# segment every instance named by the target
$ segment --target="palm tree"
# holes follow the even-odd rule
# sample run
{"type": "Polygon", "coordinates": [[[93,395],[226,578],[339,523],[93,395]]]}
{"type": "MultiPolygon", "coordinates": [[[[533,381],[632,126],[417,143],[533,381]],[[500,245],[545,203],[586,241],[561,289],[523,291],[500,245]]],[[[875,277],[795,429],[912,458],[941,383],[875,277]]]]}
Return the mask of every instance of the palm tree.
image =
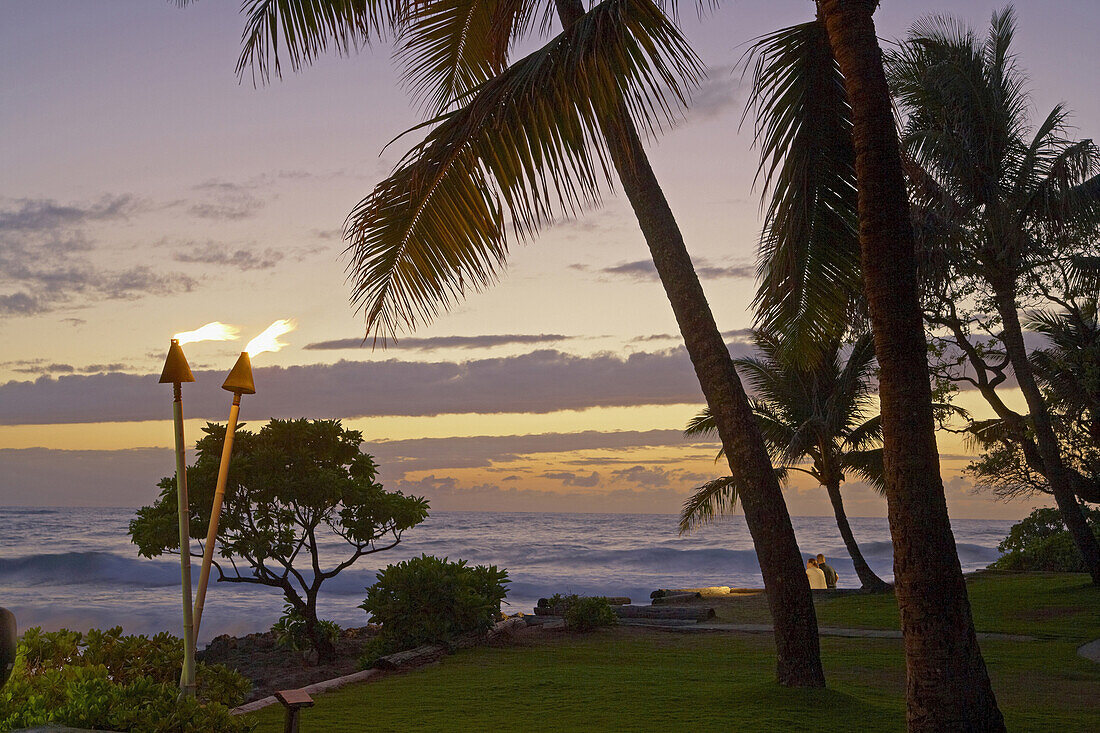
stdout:
{"type": "Polygon", "coordinates": [[[843,78],[851,116],[858,208],[858,226],[862,277],[880,371],[879,380],[888,514],[894,550],[894,575],[907,663],[907,720],[910,731],[975,730],[1004,730],[1003,722],[976,639],[966,588],[949,522],[935,439],[935,424],[916,271],[915,246],[893,110],[873,18],[879,0],[818,0],[818,9],[832,55],[843,78]]]}
{"type": "Polygon", "coordinates": [[[1000,319],[1000,338],[1027,405],[1041,469],[1095,584],[1100,584],[1100,544],[1089,529],[1073,491],[1073,477],[1060,451],[1051,416],[1025,347],[1020,316],[1021,303],[1034,296],[1050,263],[1087,253],[1100,218],[1100,150],[1088,140],[1074,142],[1065,138],[1068,111],[1058,104],[1033,131],[1028,124],[1029,94],[1010,49],[1016,24],[1011,7],[993,15],[988,37],[983,40],[954,20],[937,15],[915,24],[906,43],[889,58],[890,79],[906,119],[903,139],[913,191],[924,218],[940,225],[926,227],[932,274],[939,281],[973,286],[979,309],[985,307],[1000,319]]]}
{"type": "MultiPolygon", "coordinates": [[[[870,334],[857,338],[845,363],[841,366],[839,342],[809,366],[800,365],[775,337],[757,330],[752,337],[763,358],[737,358],[735,364],[758,396],[750,402],[778,472],[798,471],[809,474],[827,491],[840,532],[863,588],[882,591],[889,586],[868,566],[856,542],[844,509],[841,492],[846,472],[855,473],[881,492],[884,488],[882,467],[881,424],[877,415],[869,417],[874,361],[873,343],[870,334]],[[809,467],[798,465],[809,458],[809,467]]],[[[707,521],[732,503],[731,488],[724,479],[702,485],[684,505],[681,515],[681,532],[707,521]]],[[[688,424],[685,436],[714,435],[715,427],[709,409],[705,409],[688,424]]]]}
{"type": "MultiPolygon", "coordinates": [[[[1096,369],[1100,361],[1100,298],[1094,296],[1061,300],[1062,310],[1032,312],[1026,328],[1047,338],[1047,345],[1030,353],[1032,367],[1052,416],[1052,422],[1066,468],[1073,475],[1073,492],[1083,501],[1100,502],[1100,370],[1096,369]]],[[[985,450],[982,458],[968,466],[967,472],[975,478],[977,484],[1003,497],[1032,495],[1036,492],[1051,493],[1051,488],[1041,471],[1042,463],[1034,443],[1034,430],[1021,415],[1020,420],[999,418],[972,423],[969,429],[975,445],[985,450]],[[1018,422],[1025,424],[1022,432],[1018,422]]]]}
{"type": "Polygon", "coordinates": [[[1040,311],[1033,313],[1026,327],[1030,331],[1047,337],[1048,345],[1031,353],[1031,361],[1036,377],[1051,397],[1050,406],[1059,412],[1067,422],[1079,423],[1096,448],[1100,448],[1100,296],[1094,295],[1079,302],[1074,300],[1064,302],[1064,310],[1058,312],[1040,311]]]}
{"type": "Polygon", "coordinates": [[[459,3],[447,0],[385,6],[376,2],[256,0],[251,8],[240,69],[273,55],[257,65],[262,78],[272,67],[277,71],[278,28],[282,29],[293,67],[301,66],[331,42],[342,53],[357,47],[388,22],[396,21],[413,90],[443,114],[430,121],[431,131],[348,217],[354,303],[365,311],[367,331],[382,339],[431,319],[468,293],[493,283],[508,253],[507,226],[521,239],[532,236],[557,215],[570,215],[597,201],[614,168],[637,216],[730,462],[758,557],[774,621],[779,683],[790,686],[823,687],[816,618],[786,504],[744,391],[701,288],[677,224],[646,157],[635,123],[651,134],[671,119],[700,75],[700,64],[674,25],[651,0],[605,0],[586,14],[579,0],[558,0],[555,5],[564,30],[544,47],[505,68],[506,52],[516,33],[530,26],[539,5],[526,2],[459,3]]]}

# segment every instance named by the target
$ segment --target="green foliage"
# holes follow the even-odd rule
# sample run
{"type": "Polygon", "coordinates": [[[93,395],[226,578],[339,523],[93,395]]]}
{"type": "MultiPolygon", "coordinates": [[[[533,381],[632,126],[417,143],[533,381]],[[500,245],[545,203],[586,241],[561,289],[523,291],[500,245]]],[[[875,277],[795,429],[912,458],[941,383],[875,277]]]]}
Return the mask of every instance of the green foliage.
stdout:
{"type": "MultiPolygon", "coordinates": [[[[321,632],[315,615],[316,599],[322,584],[365,555],[391,548],[399,543],[404,532],[427,518],[428,503],[422,498],[387,491],[376,481],[378,467],[372,456],[361,453],[362,433],[342,428],[339,420],[271,420],[257,434],[240,427],[236,432],[217,539],[215,563],[219,581],[264,585],[281,589],[286,600],[307,622],[307,628],[318,629],[312,644],[327,658],[332,650],[321,632]],[[320,544],[336,538],[347,542],[347,557],[333,567],[321,567],[320,544]]],[[[205,539],[226,428],[209,422],[196,446],[197,460],[187,470],[190,498],[190,537],[205,539]]],[[[129,526],[130,537],[145,558],[179,550],[174,476],[160,480],[161,495],[155,504],[140,508],[129,526]]]]}
{"type": "MultiPolygon", "coordinates": [[[[270,629],[276,636],[276,642],[280,646],[294,650],[304,650],[313,648],[313,642],[307,632],[305,618],[293,605],[285,604],[283,613],[270,629]]],[[[318,625],[321,635],[334,645],[339,636],[342,628],[333,621],[320,619],[318,625]]]]}
{"type": "Polygon", "coordinates": [[[552,606],[564,606],[563,617],[566,628],[571,631],[584,632],[591,631],[597,628],[615,625],[618,621],[606,597],[598,596],[584,596],[570,595],[562,597],[556,594],[551,600],[556,602],[552,606]]]}
{"type": "Polygon", "coordinates": [[[500,603],[506,596],[507,572],[494,566],[467,566],[466,561],[450,562],[445,558],[424,555],[387,567],[378,573],[376,584],[369,588],[367,596],[361,606],[382,629],[375,651],[385,653],[429,643],[448,643],[462,633],[487,631],[500,616],[500,603]]]}
{"type": "Polygon", "coordinates": [[[228,708],[242,703],[252,683],[240,674],[221,665],[197,664],[197,698],[179,698],[178,681],[183,656],[181,640],[164,632],[151,637],[140,635],[123,635],[121,626],[105,630],[43,632],[38,626],[28,629],[21,639],[13,675],[0,694],[0,731],[51,724],[123,731],[197,733],[209,731],[249,731],[249,725],[228,714],[228,708]]]}
{"type": "MultiPolygon", "coordinates": [[[[1054,508],[1042,508],[1036,510],[1011,528],[1009,534],[997,547],[1004,555],[989,566],[994,569],[1021,571],[1034,570],[1066,572],[1086,572],[1084,563],[1069,532],[1065,528],[1060,511],[1054,508]]],[[[1095,535],[1100,539],[1100,510],[1085,508],[1086,520],[1095,535]]]]}

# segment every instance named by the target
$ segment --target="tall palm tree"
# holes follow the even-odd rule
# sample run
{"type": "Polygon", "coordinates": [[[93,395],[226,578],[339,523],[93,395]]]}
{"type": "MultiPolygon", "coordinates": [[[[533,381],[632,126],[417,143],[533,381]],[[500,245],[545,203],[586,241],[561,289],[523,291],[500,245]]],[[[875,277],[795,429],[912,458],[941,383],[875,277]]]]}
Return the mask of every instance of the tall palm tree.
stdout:
{"type": "MultiPolygon", "coordinates": [[[[506,0],[473,3],[438,0],[412,4],[329,0],[257,0],[253,4],[240,69],[276,53],[280,27],[293,65],[300,65],[331,43],[344,53],[364,42],[388,22],[395,21],[415,90],[439,112],[427,135],[349,216],[347,228],[355,302],[365,313],[368,332],[383,338],[431,319],[469,292],[493,283],[508,253],[507,227],[520,239],[532,236],[556,215],[571,215],[598,200],[614,169],[637,216],[730,462],[758,557],[774,621],[779,683],[790,686],[823,686],[816,618],[787,508],[745,394],[701,288],[677,224],[646,157],[635,123],[651,134],[671,120],[700,74],[699,62],[674,25],[652,0],[605,0],[586,13],[579,0],[559,0],[554,4],[564,30],[541,49],[505,67],[505,60],[516,30],[528,28],[544,4],[506,0]]],[[[261,76],[278,63],[259,62],[261,76]]]]}
{"type": "Polygon", "coordinates": [[[1100,151],[1090,140],[1074,141],[1065,138],[1068,111],[1058,104],[1033,131],[1028,122],[1030,96],[1010,49],[1016,26],[1011,6],[993,15],[988,38],[980,39],[961,23],[939,15],[915,23],[907,40],[889,59],[890,79],[906,120],[902,136],[916,201],[928,217],[942,222],[926,239],[936,264],[932,277],[973,286],[979,303],[998,315],[1001,327],[1000,338],[1026,402],[1042,471],[1095,585],[1100,583],[1100,544],[1089,528],[1073,491],[1073,478],[1060,451],[1051,416],[1025,347],[1020,317],[1021,303],[1036,293],[1034,285],[1050,262],[1086,253],[1100,221],[1100,151]]]}
{"type": "MultiPolygon", "coordinates": [[[[873,340],[869,334],[856,340],[845,363],[841,366],[839,342],[808,366],[801,365],[775,337],[756,330],[752,339],[763,356],[737,359],[734,363],[758,396],[750,402],[778,472],[799,471],[810,475],[827,491],[839,529],[863,589],[882,590],[889,586],[870,569],[854,537],[842,502],[841,487],[847,472],[857,474],[881,492],[884,488],[881,444],[881,423],[877,415],[870,416],[874,362],[873,340]],[[799,465],[808,458],[809,467],[799,465]]],[[[723,479],[702,485],[684,505],[681,515],[681,532],[707,520],[732,503],[731,488],[723,479]]],[[[715,427],[710,411],[706,408],[688,424],[685,436],[714,435],[715,427]]]]}
{"type": "Polygon", "coordinates": [[[917,286],[915,248],[906,187],[890,95],[873,18],[879,0],[818,0],[819,17],[824,23],[828,43],[843,79],[851,115],[858,208],[858,226],[862,277],[880,371],[879,380],[888,513],[894,552],[894,574],[907,662],[907,720],[910,731],[977,730],[1005,729],[976,638],[969,602],[948,515],[935,438],[935,424],[920,301],[917,286]]]}

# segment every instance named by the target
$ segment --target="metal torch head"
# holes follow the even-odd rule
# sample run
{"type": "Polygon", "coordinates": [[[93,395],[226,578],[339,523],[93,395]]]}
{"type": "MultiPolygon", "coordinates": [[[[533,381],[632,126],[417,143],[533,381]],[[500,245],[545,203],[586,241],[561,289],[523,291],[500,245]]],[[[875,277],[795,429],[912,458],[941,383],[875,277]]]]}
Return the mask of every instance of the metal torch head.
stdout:
{"type": "Polygon", "coordinates": [[[179,383],[195,381],[182,349],[177,339],[172,339],[160,379],[158,383],[179,383]]]}
{"type": "Polygon", "coordinates": [[[256,392],[254,384],[250,359],[248,352],[242,352],[236,363],[222,385],[222,389],[238,394],[255,394],[256,392]]]}

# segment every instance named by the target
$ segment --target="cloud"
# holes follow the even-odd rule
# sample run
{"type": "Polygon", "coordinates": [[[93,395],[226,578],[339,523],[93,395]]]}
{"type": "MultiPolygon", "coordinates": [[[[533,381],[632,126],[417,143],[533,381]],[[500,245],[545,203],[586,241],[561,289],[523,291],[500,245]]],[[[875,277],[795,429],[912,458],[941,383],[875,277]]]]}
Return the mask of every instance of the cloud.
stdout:
{"type": "Polygon", "coordinates": [[[257,214],[265,205],[265,201],[253,193],[254,185],[213,180],[196,185],[194,189],[207,197],[205,200],[191,204],[187,210],[195,217],[219,221],[233,221],[249,218],[257,214]]]}
{"type": "Polygon", "coordinates": [[[84,205],[72,204],[59,204],[51,199],[14,199],[14,207],[0,212],[0,236],[12,233],[56,234],[60,232],[69,232],[92,222],[127,218],[142,207],[134,196],[128,195],[106,196],[93,203],[84,205]]]}
{"type": "Polygon", "coordinates": [[[0,505],[29,506],[126,506],[135,507],[153,502],[160,491],[155,487],[158,480],[172,472],[172,450],[163,448],[142,448],[108,451],[85,450],[77,451],[31,448],[27,449],[0,449],[0,505]]]}
{"type": "Polygon", "coordinates": [[[399,481],[386,487],[401,490],[407,494],[422,495],[429,499],[431,509],[435,511],[483,511],[487,509],[500,512],[579,512],[602,513],[675,513],[684,498],[684,494],[670,489],[660,490],[619,489],[606,492],[580,491],[564,492],[505,488],[491,484],[465,485],[453,477],[431,475],[415,481],[399,481]]]}
{"type": "MultiPolygon", "coordinates": [[[[395,441],[367,442],[364,449],[378,459],[388,480],[411,472],[444,469],[501,467],[506,472],[516,472],[514,464],[522,458],[540,454],[567,453],[584,450],[624,450],[643,447],[684,446],[696,445],[700,441],[685,438],[679,430],[656,430],[643,431],[621,431],[611,432],[589,431],[511,436],[483,436],[411,439],[395,441]]],[[[615,463],[614,457],[591,458],[590,466],[615,463]]],[[[581,476],[570,472],[562,472],[574,476],[581,476]]],[[[580,480],[592,480],[590,475],[580,480]]]]}
{"type": "Polygon", "coordinates": [[[152,293],[164,294],[190,290],[196,285],[195,279],[182,275],[158,272],[145,264],[121,269],[98,266],[91,260],[95,247],[86,229],[99,222],[126,219],[145,210],[146,206],[130,195],[104,197],[90,204],[60,204],[48,199],[19,199],[0,211],[0,315],[30,316],[69,306],[78,306],[104,299],[136,299],[152,293]]]}
{"type": "Polygon", "coordinates": [[[592,487],[599,486],[601,477],[598,472],[594,471],[588,476],[584,476],[569,472],[546,472],[541,475],[542,477],[561,481],[565,486],[592,487]]]}
{"type": "MultiPolygon", "coordinates": [[[[447,336],[424,338],[409,337],[387,342],[387,349],[404,349],[427,350],[442,348],[473,349],[515,344],[528,344],[564,341],[572,338],[561,334],[491,334],[475,336],[447,336]]],[[[307,344],[303,349],[310,350],[341,350],[367,348],[372,346],[372,341],[361,338],[348,338],[307,344]]]]}
{"type": "Polygon", "coordinates": [[[707,76],[693,93],[688,115],[691,121],[715,118],[731,108],[740,106],[740,79],[733,75],[733,66],[721,66],[708,70],[707,76]]]}
{"type": "MultiPolygon", "coordinates": [[[[674,486],[679,487],[683,490],[713,478],[714,475],[691,472],[681,469],[665,469],[658,466],[645,466],[637,464],[625,469],[619,469],[611,471],[611,477],[613,481],[632,483],[647,489],[656,489],[674,486]]],[[[716,467],[716,471],[723,471],[723,467],[716,467]]]]}
{"type": "Polygon", "coordinates": [[[178,262],[207,264],[225,267],[232,267],[242,271],[269,269],[275,267],[283,258],[283,253],[268,247],[261,252],[243,248],[234,249],[214,242],[208,242],[202,245],[184,244],[173,252],[172,259],[178,262]]]}
{"type": "MultiPolygon", "coordinates": [[[[354,361],[283,367],[257,367],[254,372],[258,393],[247,397],[246,413],[293,419],[302,416],[351,418],[377,415],[424,416],[452,413],[542,413],[598,407],[703,403],[703,398],[690,361],[682,347],[655,353],[636,353],[625,357],[606,353],[581,357],[547,349],[521,355],[456,362],[354,361]]],[[[113,373],[90,376],[71,375],[0,384],[0,424],[29,424],[163,419],[164,386],[157,384],[158,373],[144,375],[113,373]]],[[[225,409],[223,392],[212,387],[224,380],[224,372],[198,370],[195,375],[199,383],[184,387],[189,417],[223,420],[225,409]]],[[[735,356],[750,352],[734,349],[735,356]]]]}
{"type": "Polygon", "coordinates": [[[119,371],[133,368],[131,366],[121,363],[99,364],[91,364],[80,366],[64,363],[51,362],[45,359],[23,359],[0,362],[0,369],[6,369],[14,373],[29,374],[94,374],[119,371]]]}
{"type": "MultiPolygon", "coordinates": [[[[695,261],[695,269],[698,276],[702,279],[751,279],[755,277],[755,265],[744,263],[723,266],[711,264],[706,260],[700,258],[695,261]]],[[[601,268],[598,272],[607,276],[624,278],[634,281],[655,281],[659,279],[654,265],[651,260],[639,260],[601,268]]],[[[573,269],[588,270],[588,266],[580,265],[573,265],[573,269]]]]}

